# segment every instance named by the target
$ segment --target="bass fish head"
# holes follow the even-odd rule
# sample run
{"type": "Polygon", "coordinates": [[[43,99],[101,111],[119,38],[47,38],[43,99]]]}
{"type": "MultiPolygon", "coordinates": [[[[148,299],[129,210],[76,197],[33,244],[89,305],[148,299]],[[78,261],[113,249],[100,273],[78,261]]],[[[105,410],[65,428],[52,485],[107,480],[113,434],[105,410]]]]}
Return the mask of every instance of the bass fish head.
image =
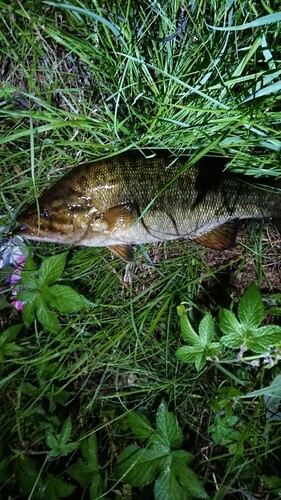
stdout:
{"type": "Polygon", "coordinates": [[[64,204],[56,207],[56,203],[48,203],[43,199],[38,201],[38,205],[35,203],[30,206],[18,217],[18,221],[21,226],[19,232],[19,234],[25,238],[32,240],[41,241],[63,243],[74,243],[80,238],[83,233],[83,225],[81,225],[79,230],[75,222],[75,214],[71,208],[64,204]]]}

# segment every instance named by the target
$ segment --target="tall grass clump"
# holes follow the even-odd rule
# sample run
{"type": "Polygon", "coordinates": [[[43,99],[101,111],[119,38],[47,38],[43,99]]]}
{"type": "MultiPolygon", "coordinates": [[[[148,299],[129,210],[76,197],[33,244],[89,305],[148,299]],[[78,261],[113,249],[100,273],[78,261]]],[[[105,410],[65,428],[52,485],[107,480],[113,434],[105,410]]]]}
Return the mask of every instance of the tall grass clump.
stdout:
{"type": "Polygon", "coordinates": [[[106,2],[101,0],[41,1],[0,0],[0,224],[1,228],[0,257],[0,498],[134,498],[177,499],[192,498],[277,498],[281,494],[280,459],[280,319],[281,303],[280,235],[277,230],[251,225],[242,232],[236,249],[218,253],[184,241],[143,246],[135,251],[135,262],[127,266],[104,249],[64,246],[48,243],[27,243],[11,234],[19,211],[70,169],[85,160],[110,156],[132,149],[168,149],[176,155],[188,153],[194,162],[206,155],[228,155],[228,170],[254,178],[280,179],[281,18],[278,0],[255,2],[251,0],[135,1],[106,2]]]}

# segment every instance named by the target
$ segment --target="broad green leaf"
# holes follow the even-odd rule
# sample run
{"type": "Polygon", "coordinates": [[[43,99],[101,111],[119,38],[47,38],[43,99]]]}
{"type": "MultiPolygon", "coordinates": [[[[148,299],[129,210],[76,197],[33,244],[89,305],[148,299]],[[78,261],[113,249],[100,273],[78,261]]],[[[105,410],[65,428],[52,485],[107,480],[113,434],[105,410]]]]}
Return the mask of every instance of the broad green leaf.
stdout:
{"type": "Polygon", "coordinates": [[[235,416],[222,417],[216,414],[214,424],[210,425],[208,429],[211,434],[212,434],[212,438],[215,444],[219,444],[225,446],[227,446],[232,443],[241,441],[243,437],[242,433],[236,430],[234,427],[238,422],[239,418],[235,416]]]}
{"type": "Polygon", "coordinates": [[[55,314],[42,304],[41,304],[37,307],[36,311],[36,315],[42,326],[52,333],[57,333],[60,329],[60,325],[57,317],[55,314]]]}
{"type": "Polygon", "coordinates": [[[267,325],[257,329],[246,341],[248,349],[250,349],[254,352],[260,353],[261,352],[267,351],[270,347],[280,343],[281,339],[281,327],[276,325],[267,325]]]}
{"type": "Polygon", "coordinates": [[[58,441],[61,443],[65,443],[70,439],[72,431],[72,425],[71,418],[69,415],[65,421],[62,426],[58,441]]]}
{"type": "Polygon", "coordinates": [[[205,366],[206,362],[206,357],[204,353],[204,351],[196,356],[195,363],[195,367],[197,371],[197,372],[201,371],[204,366],[205,366]]]}
{"type": "Polygon", "coordinates": [[[30,253],[27,256],[25,261],[24,262],[24,268],[23,272],[28,271],[29,271],[31,272],[36,271],[36,266],[34,261],[30,253]]]}
{"type": "Polygon", "coordinates": [[[34,320],[35,316],[35,303],[29,302],[31,303],[26,303],[23,310],[22,317],[24,324],[28,329],[34,320]]]}
{"type": "Polygon", "coordinates": [[[98,470],[98,463],[97,442],[97,438],[96,433],[92,433],[89,438],[88,440],[84,439],[81,444],[81,452],[83,457],[88,464],[92,469],[93,470],[98,470]]]}
{"type": "Polygon", "coordinates": [[[164,465],[166,458],[170,456],[166,449],[168,448],[155,446],[149,449],[141,448],[133,445],[124,449],[119,455],[116,466],[116,473],[119,478],[128,483],[134,486],[144,486],[152,482],[158,474],[164,465]]]}
{"type": "Polygon", "coordinates": [[[182,446],[183,438],[181,430],[179,427],[178,422],[174,414],[168,411],[167,404],[163,401],[162,401],[157,411],[156,422],[157,432],[163,439],[166,445],[172,448],[179,448],[182,446]]]}
{"type": "Polygon", "coordinates": [[[88,486],[98,473],[96,470],[92,471],[88,464],[84,462],[80,457],[77,462],[67,469],[67,472],[71,478],[75,479],[84,489],[88,486]]]}
{"type": "Polygon", "coordinates": [[[135,437],[142,441],[146,440],[155,434],[155,430],[152,427],[148,419],[143,415],[139,412],[133,412],[135,411],[131,412],[127,415],[127,421],[129,426],[135,437]]]}
{"type": "Polygon", "coordinates": [[[7,328],[4,332],[0,334],[0,349],[2,345],[11,341],[14,340],[20,331],[22,329],[23,325],[22,323],[14,325],[13,325],[7,328]]]}
{"type": "Polygon", "coordinates": [[[5,356],[11,357],[15,356],[19,356],[18,355],[21,350],[21,346],[20,348],[15,342],[9,342],[0,346],[0,362],[2,362],[3,361],[5,356]]]}
{"type": "Polygon", "coordinates": [[[62,480],[61,478],[57,477],[52,474],[48,474],[47,477],[46,482],[44,486],[44,498],[48,498],[48,500],[53,500],[63,498],[69,498],[74,491],[77,490],[75,486],[62,480]]]}
{"type": "Polygon", "coordinates": [[[62,427],[61,432],[58,437],[54,436],[52,428],[47,431],[46,435],[46,439],[47,445],[52,449],[48,452],[49,457],[53,457],[64,456],[78,448],[80,442],[68,442],[71,435],[72,427],[70,417],[68,417],[64,423],[62,427]]]}
{"type": "Polygon", "coordinates": [[[240,349],[243,344],[243,338],[242,334],[240,338],[235,334],[229,334],[222,337],[221,338],[221,343],[226,346],[235,349],[240,349]]]}
{"type": "Polygon", "coordinates": [[[195,345],[200,342],[199,337],[193,328],[190,322],[185,310],[185,307],[182,303],[181,305],[177,307],[177,311],[180,318],[180,324],[181,332],[185,341],[193,345],[195,345]]]}
{"type": "Polygon", "coordinates": [[[62,274],[65,267],[66,262],[67,252],[66,252],[56,255],[46,258],[42,263],[38,275],[39,280],[41,285],[43,284],[47,285],[59,279],[62,274]]]}
{"type": "Polygon", "coordinates": [[[89,485],[90,498],[94,500],[96,498],[102,497],[103,489],[103,482],[99,470],[97,450],[97,441],[96,434],[92,433],[88,440],[84,439],[81,445],[81,451],[84,461],[84,463],[80,457],[75,464],[68,469],[68,474],[73,478],[84,488],[85,488],[89,485]]]}
{"type": "Polygon", "coordinates": [[[37,281],[37,276],[38,272],[36,271],[25,270],[25,266],[21,273],[20,283],[24,288],[29,290],[33,290],[37,288],[36,279],[37,281]]]}
{"type": "Polygon", "coordinates": [[[70,442],[72,443],[60,444],[49,451],[48,456],[50,457],[54,457],[65,456],[77,449],[79,445],[79,442],[70,442]]]}
{"type": "Polygon", "coordinates": [[[21,494],[25,493],[27,497],[32,490],[35,483],[37,484],[37,490],[43,487],[43,483],[42,478],[39,474],[39,472],[36,468],[35,463],[31,458],[21,453],[15,460],[14,469],[17,481],[21,488],[21,494]]]}
{"type": "Polygon", "coordinates": [[[208,346],[207,353],[206,353],[208,357],[213,358],[218,355],[221,351],[222,349],[222,345],[218,342],[213,342],[208,346]]]}
{"type": "Polygon", "coordinates": [[[38,295],[38,291],[36,288],[32,290],[30,289],[24,289],[20,291],[17,295],[17,300],[22,301],[28,303],[26,304],[34,303],[35,300],[37,295],[38,295]]]}
{"type": "Polygon", "coordinates": [[[52,429],[48,429],[46,433],[46,442],[49,447],[49,448],[54,449],[58,447],[58,441],[56,437],[55,437],[52,429]]]}
{"type": "Polygon", "coordinates": [[[103,495],[103,482],[100,474],[99,473],[95,473],[97,474],[93,476],[89,489],[89,496],[90,500],[93,500],[101,497],[105,499],[105,500],[109,498],[103,495]]]}
{"type": "Polygon", "coordinates": [[[241,338],[242,328],[239,322],[233,313],[227,309],[221,309],[219,314],[220,328],[225,335],[235,336],[233,337],[239,339],[240,346],[241,342],[241,338]]]}
{"type": "Polygon", "coordinates": [[[177,466],[180,464],[184,466],[188,465],[193,459],[193,454],[182,449],[180,450],[175,450],[171,451],[171,455],[173,460],[173,464],[174,462],[176,467],[177,466]]]}
{"type": "Polygon", "coordinates": [[[207,313],[203,318],[200,323],[199,326],[199,332],[201,345],[205,346],[209,344],[213,338],[215,333],[214,324],[214,319],[211,314],[212,313],[207,313]]]}
{"type": "Polygon", "coordinates": [[[188,495],[184,498],[193,498],[205,500],[209,499],[209,496],[205,490],[202,483],[199,479],[197,475],[194,471],[187,467],[179,466],[179,468],[177,463],[175,468],[173,467],[174,472],[179,482],[184,488],[188,495]]]}
{"type": "Polygon", "coordinates": [[[186,500],[186,495],[183,489],[180,485],[170,467],[167,467],[163,470],[162,470],[155,482],[154,489],[154,500],[186,500]]]}
{"type": "Polygon", "coordinates": [[[247,328],[251,329],[255,329],[261,323],[264,318],[264,308],[260,292],[258,288],[255,283],[251,283],[241,298],[238,305],[238,315],[240,322],[244,324],[247,328]]]}
{"type": "Polygon", "coordinates": [[[83,296],[70,287],[62,285],[54,285],[49,288],[50,298],[49,303],[60,312],[65,314],[79,311],[83,308],[88,307],[93,304],[83,296]]]}
{"type": "Polygon", "coordinates": [[[183,362],[189,364],[194,363],[197,356],[202,352],[202,348],[196,348],[196,351],[194,351],[193,346],[183,346],[178,349],[177,350],[175,354],[178,359],[183,362]]]}

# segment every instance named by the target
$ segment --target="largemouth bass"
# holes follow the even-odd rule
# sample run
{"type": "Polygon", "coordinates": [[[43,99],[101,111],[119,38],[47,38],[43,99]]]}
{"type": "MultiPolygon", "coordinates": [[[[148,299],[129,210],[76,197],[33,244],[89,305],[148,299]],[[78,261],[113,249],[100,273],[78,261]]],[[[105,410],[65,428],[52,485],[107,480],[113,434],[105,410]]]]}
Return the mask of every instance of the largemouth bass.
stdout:
{"type": "Polygon", "coordinates": [[[281,228],[281,190],[253,183],[231,175],[218,173],[230,159],[223,158],[204,157],[194,166],[185,168],[188,157],[173,158],[168,152],[158,152],[155,156],[145,157],[141,153],[129,152],[117,156],[83,164],[73,169],[40,197],[38,202],[26,209],[19,218],[22,236],[32,240],[72,244],[98,247],[103,246],[109,247],[113,252],[127,261],[132,260],[133,253],[131,245],[183,238],[188,238],[211,248],[226,249],[234,245],[240,221],[244,219],[265,219],[281,228]]]}

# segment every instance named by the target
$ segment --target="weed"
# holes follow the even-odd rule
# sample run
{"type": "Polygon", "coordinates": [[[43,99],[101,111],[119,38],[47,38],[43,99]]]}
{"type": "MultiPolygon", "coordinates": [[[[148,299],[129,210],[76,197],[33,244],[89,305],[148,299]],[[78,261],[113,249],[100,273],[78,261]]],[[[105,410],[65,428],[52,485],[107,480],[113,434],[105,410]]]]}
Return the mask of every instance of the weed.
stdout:
{"type": "Polygon", "coordinates": [[[60,245],[42,243],[21,244],[24,256],[29,255],[19,283],[8,282],[19,263],[6,264],[6,254],[13,254],[15,241],[10,235],[19,211],[78,163],[136,148],[168,149],[177,155],[186,152],[196,160],[204,156],[222,154],[232,158],[226,169],[255,178],[280,178],[280,2],[276,0],[256,1],[195,0],[190,4],[178,0],[158,2],[83,0],[51,2],[0,0],[0,183],[0,225],[7,238],[1,242],[0,277],[0,390],[0,496],[35,498],[153,498],[153,487],[163,492],[167,484],[183,497],[191,494],[180,473],[186,471],[215,500],[228,496],[264,498],[280,494],[280,472],[279,367],[280,289],[280,236],[276,229],[251,225],[240,232],[236,249],[217,253],[183,241],[141,247],[136,253],[136,261],[130,268],[110,257],[105,249],[67,248],[67,257],[60,245]],[[165,455],[156,464],[148,486],[134,486],[124,483],[139,469],[133,457],[116,477],[125,446],[133,446],[138,458],[157,445],[143,439],[129,423],[132,416],[165,442],[165,455]],[[175,357],[177,349],[191,348],[192,362],[184,363],[175,357]],[[179,440],[175,440],[159,421],[159,404],[162,411],[179,440]],[[179,323],[188,323],[186,346],[179,337],[179,323]],[[14,300],[26,302],[23,313],[15,307],[14,300]],[[253,285],[238,302],[251,281],[257,283],[261,296],[253,285]],[[165,473],[159,464],[170,462],[170,472],[165,473]],[[143,407],[151,418],[144,420],[143,407]]]}

